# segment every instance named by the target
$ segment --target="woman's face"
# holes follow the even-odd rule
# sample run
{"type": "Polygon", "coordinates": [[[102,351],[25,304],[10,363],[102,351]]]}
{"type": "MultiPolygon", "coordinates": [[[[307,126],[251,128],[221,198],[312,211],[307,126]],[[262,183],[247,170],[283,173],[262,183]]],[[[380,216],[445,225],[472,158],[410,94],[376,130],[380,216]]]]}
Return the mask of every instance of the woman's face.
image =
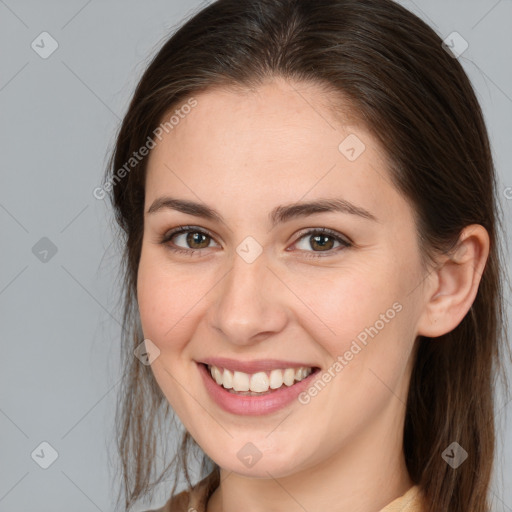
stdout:
{"type": "Polygon", "coordinates": [[[401,449],[403,419],[414,345],[424,305],[424,278],[411,207],[392,185],[377,139],[360,126],[346,124],[318,100],[325,92],[315,86],[276,80],[253,91],[213,90],[196,96],[197,106],[181,110],[178,123],[152,149],[147,168],[144,232],[138,278],[138,301],[144,335],[160,352],[151,366],[158,384],[183,423],[205,452],[221,467],[245,475],[283,477],[372,445],[377,450],[384,442],[401,449]],[[259,390],[257,395],[229,391],[223,387],[259,390]],[[328,201],[330,208],[297,206],[328,201]],[[212,378],[203,362],[218,367],[212,370],[220,385],[212,378]],[[181,226],[189,226],[185,233],[168,234],[181,226]]]}

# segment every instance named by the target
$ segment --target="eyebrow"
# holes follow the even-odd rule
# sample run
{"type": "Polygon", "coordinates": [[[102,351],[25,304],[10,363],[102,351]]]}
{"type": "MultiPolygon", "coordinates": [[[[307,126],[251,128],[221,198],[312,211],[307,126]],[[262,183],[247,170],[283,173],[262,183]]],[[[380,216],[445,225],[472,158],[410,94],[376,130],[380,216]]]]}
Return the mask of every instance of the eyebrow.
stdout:
{"type": "MultiPolygon", "coordinates": [[[[293,203],[276,207],[269,213],[269,219],[272,226],[289,221],[289,220],[314,214],[326,212],[339,212],[354,215],[377,222],[377,218],[372,213],[365,209],[355,205],[346,200],[339,198],[327,198],[309,202],[293,203]]],[[[169,209],[179,211],[183,213],[223,223],[223,218],[216,210],[204,204],[198,203],[193,201],[173,198],[168,196],[164,196],[156,199],[151,205],[147,211],[149,215],[165,209],[169,209]]]]}

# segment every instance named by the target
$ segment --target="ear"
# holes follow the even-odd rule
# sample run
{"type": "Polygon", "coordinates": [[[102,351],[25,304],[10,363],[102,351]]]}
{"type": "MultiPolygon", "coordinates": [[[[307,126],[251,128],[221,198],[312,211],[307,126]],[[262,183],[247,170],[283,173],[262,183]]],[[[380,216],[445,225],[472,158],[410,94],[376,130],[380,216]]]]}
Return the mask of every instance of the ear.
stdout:
{"type": "Polygon", "coordinates": [[[438,337],[451,331],[458,326],[473,304],[488,257],[490,240],[487,231],[483,226],[475,224],[464,228],[459,237],[458,243],[453,251],[448,255],[444,255],[434,270],[428,277],[429,285],[424,287],[426,293],[424,307],[417,326],[418,334],[428,337],[438,337]]]}

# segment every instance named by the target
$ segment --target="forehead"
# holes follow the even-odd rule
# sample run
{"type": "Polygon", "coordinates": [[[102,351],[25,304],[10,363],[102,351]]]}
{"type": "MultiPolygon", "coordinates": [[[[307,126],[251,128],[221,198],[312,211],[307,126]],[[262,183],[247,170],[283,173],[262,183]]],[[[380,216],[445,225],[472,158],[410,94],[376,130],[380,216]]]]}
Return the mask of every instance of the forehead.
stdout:
{"type": "Polygon", "coordinates": [[[333,96],[314,84],[293,83],[280,79],[275,79],[262,85],[255,89],[227,88],[219,88],[211,89],[196,96],[197,106],[174,127],[169,135],[181,149],[201,148],[201,154],[196,152],[198,157],[215,156],[228,149],[232,155],[231,160],[246,157],[269,156],[293,159],[297,159],[305,155],[312,157],[311,149],[326,150],[338,157],[338,138],[345,132],[355,127],[356,119],[349,117],[348,112],[337,115],[327,106],[333,96]]]}
{"type": "Polygon", "coordinates": [[[330,196],[350,196],[351,201],[370,204],[380,201],[382,213],[389,211],[386,199],[390,202],[399,200],[397,192],[391,184],[387,169],[386,156],[376,139],[352,116],[329,108],[335,99],[322,88],[316,85],[275,80],[252,90],[230,89],[212,89],[194,96],[197,105],[181,116],[178,123],[162,137],[150,154],[147,171],[146,192],[146,205],[161,193],[178,191],[191,199],[215,197],[217,201],[228,203],[234,200],[253,206],[274,202],[279,203],[330,196]]]}

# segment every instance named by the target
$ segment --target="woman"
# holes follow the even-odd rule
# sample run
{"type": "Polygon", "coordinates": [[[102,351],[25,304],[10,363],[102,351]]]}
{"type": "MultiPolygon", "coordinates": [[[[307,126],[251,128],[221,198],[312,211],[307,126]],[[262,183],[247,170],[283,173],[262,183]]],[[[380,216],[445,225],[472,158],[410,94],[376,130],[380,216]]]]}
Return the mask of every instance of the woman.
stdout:
{"type": "Polygon", "coordinates": [[[488,512],[489,488],[494,456],[493,365],[499,366],[505,344],[495,176],[488,138],[479,104],[462,66],[431,28],[405,9],[388,0],[218,0],[190,19],[164,45],[142,76],[121,127],[105,181],[124,237],[125,331],[125,382],[118,411],[119,437],[127,510],[181,461],[189,487],[177,495],[178,472],[170,498],[160,511],[315,510],[488,512]],[[164,433],[162,421],[171,426],[172,410],[185,428],[180,453],[152,483],[159,434],[175,438],[180,426],[164,433]],[[189,445],[202,453],[201,481],[193,486],[189,474],[189,445]]]}

